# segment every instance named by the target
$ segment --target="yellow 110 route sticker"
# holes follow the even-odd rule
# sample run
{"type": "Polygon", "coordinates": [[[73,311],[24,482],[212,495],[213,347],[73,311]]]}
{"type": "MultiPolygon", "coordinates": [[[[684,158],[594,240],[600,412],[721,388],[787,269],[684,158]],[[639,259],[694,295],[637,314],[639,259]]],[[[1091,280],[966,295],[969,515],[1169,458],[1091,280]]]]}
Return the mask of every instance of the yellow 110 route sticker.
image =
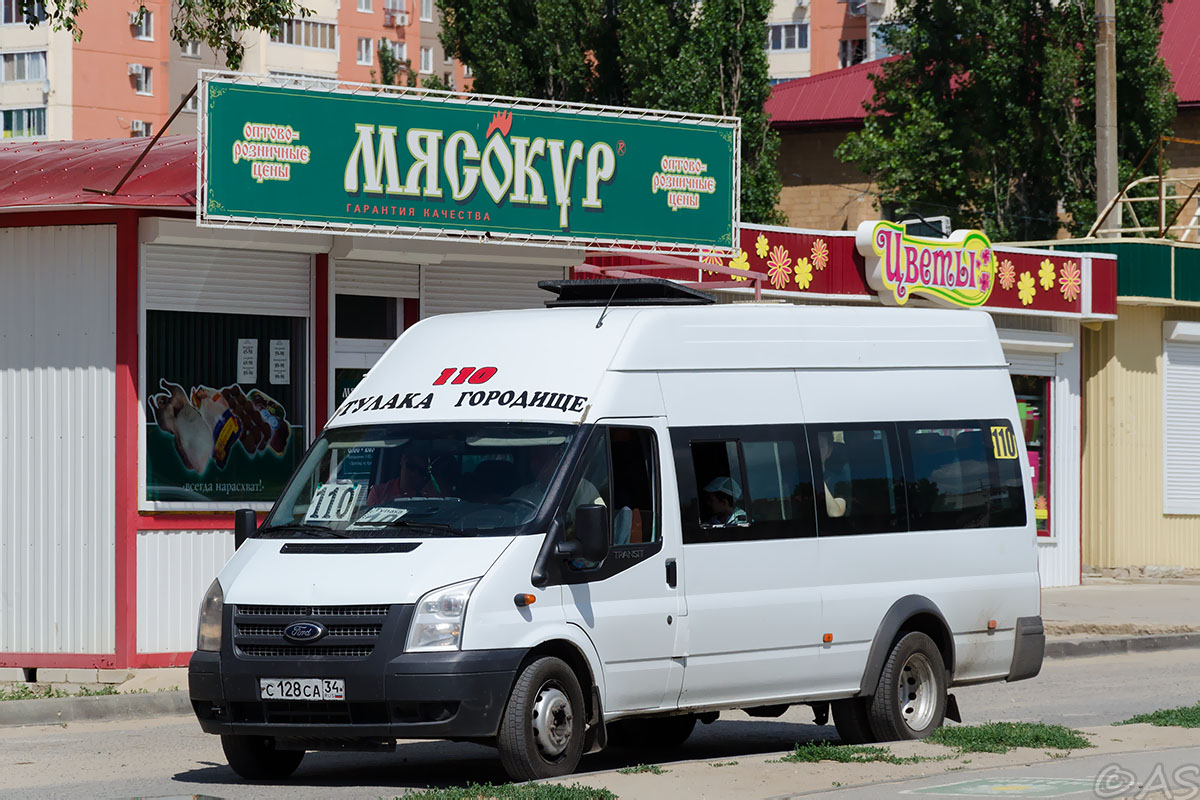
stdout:
{"type": "Polygon", "coordinates": [[[1016,438],[1010,426],[994,426],[990,428],[994,459],[1016,459],[1018,455],[1016,438]]]}

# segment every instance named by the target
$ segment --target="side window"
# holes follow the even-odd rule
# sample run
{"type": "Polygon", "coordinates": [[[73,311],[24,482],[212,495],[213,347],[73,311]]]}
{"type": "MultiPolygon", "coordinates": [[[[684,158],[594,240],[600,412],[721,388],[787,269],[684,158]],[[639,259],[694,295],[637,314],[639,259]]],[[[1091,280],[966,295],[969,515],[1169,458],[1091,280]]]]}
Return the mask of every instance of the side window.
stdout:
{"type": "Polygon", "coordinates": [[[615,547],[653,543],[661,538],[661,514],[655,436],[649,429],[612,427],[595,433],[584,454],[578,479],[568,491],[565,512],[565,535],[568,540],[574,539],[576,510],[580,505],[599,504],[609,508],[610,544],[615,547]]]}
{"type": "Polygon", "coordinates": [[[594,432],[580,463],[580,470],[577,474],[577,480],[567,489],[565,513],[565,539],[570,541],[575,539],[575,521],[577,507],[584,505],[599,504],[608,507],[611,513],[612,506],[609,497],[608,439],[602,432],[594,432]]]}
{"type": "Polygon", "coordinates": [[[815,535],[813,515],[813,488],[806,441],[801,426],[755,426],[740,428],[676,429],[672,433],[680,496],[684,544],[808,537],[815,535]]]}
{"type": "Polygon", "coordinates": [[[1007,420],[908,423],[900,427],[905,452],[910,525],[913,530],[924,530],[1016,526],[1024,525],[1024,497],[1015,437],[1007,420]]]}
{"type": "Polygon", "coordinates": [[[872,534],[907,530],[904,487],[894,427],[891,423],[810,425],[808,429],[814,475],[818,528],[820,535],[872,534]]]}

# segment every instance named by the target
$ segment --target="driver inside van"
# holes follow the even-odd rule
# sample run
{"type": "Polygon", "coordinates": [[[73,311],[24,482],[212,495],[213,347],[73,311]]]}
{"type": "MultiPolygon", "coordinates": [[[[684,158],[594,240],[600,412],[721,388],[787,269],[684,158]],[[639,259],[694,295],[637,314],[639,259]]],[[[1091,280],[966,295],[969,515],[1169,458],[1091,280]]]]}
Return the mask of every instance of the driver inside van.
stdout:
{"type": "Polygon", "coordinates": [[[739,525],[748,524],[748,517],[746,513],[738,504],[741,499],[740,487],[731,477],[716,477],[704,487],[705,499],[710,516],[705,520],[705,524],[714,525],[739,525]]]}
{"type": "Polygon", "coordinates": [[[829,518],[840,518],[846,514],[848,503],[847,493],[850,482],[849,466],[841,450],[844,446],[839,443],[834,442],[832,432],[822,431],[817,434],[823,473],[826,511],[829,518]]]}
{"type": "Polygon", "coordinates": [[[376,483],[370,490],[367,497],[367,505],[383,505],[397,498],[438,496],[427,456],[411,447],[400,446],[386,451],[381,464],[381,475],[391,474],[392,478],[376,483]]]}

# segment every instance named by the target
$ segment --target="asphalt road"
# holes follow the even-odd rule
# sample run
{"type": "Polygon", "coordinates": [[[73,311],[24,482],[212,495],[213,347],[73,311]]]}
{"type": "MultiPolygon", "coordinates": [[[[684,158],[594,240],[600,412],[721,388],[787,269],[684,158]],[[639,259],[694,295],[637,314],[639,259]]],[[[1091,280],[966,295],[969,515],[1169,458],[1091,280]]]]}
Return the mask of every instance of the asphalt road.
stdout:
{"type": "MultiPolygon", "coordinates": [[[[478,745],[437,742],[401,743],[395,754],[310,753],[288,784],[252,785],[240,782],[226,764],[217,738],[203,734],[191,717],[171,717],[128,722],[74,723],[63,726],[0,729],[0,798],[83,797],[108,798],[202,796],[232,798],[396,797],[409,788],[506,781],[493,750],[478,745]]],[[[1173,651],[1047,661],[1041,675],[1032,681],[961,688],[956,690],[965,723],[999,720],[1043,721],[1074,726],[1103,725],[1144,711],[1195,703],[1200,696],[1200,650],[1173,651]]],[[[733,711],[712,725],[700,726],[687,744],[665,760],[722,759],[787,750],[797,741],[835,739],[833,728],[814,726],[808,709],[801,706],[777,720],[757,720],[733,711]]],[[[604,770],[650,761],[646,753],[614,751],[585,758],[580,771],[604,770]]]]}

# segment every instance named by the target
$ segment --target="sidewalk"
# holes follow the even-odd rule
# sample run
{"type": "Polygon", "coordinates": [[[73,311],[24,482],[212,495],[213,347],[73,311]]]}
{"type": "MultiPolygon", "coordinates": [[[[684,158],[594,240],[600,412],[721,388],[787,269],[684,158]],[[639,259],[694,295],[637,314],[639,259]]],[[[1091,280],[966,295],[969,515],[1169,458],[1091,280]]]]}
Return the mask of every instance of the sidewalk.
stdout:
{"type": "MultiPolygon", "coordinates": [[[[1064,658],[1183,647],[1200,647],[1200,583],[1171,582],[1141,583],[1107,580],[1076,587],[1045,589],[1042,593],[1042,613],[1047,635],[1046,658],[1064,658]]],[[[87,719],[122,718],[191,713],[187,695],[187,668],[129,670],[127,678],[116,687],[121,696],[0,701],[0,726],[50,724],[87,719]]],[[[53,680],[84,682],[86,670],[38,670],[39,685],[54,685],[53,680]]],[[[0,676],[0,686],[13,687],[2,679],[20,670],[9,670],[0,676]]]]}

